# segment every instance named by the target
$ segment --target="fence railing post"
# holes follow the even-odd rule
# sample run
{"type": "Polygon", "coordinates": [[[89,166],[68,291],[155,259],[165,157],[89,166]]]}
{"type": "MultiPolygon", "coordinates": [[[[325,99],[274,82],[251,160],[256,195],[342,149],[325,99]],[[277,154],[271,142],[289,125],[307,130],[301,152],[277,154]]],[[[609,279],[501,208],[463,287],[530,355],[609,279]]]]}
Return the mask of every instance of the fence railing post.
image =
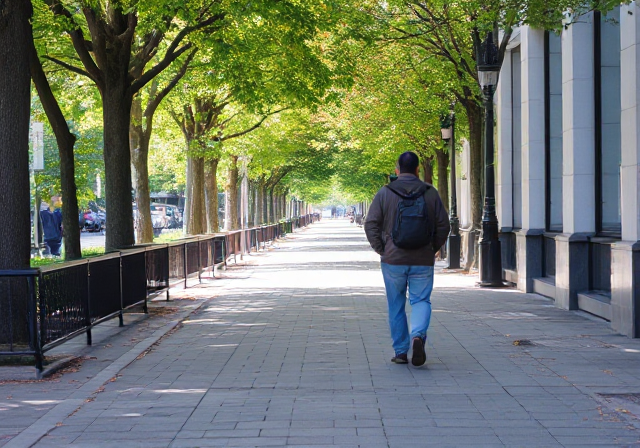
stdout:
{"type": "Polygon", "coordinates": [[[227,250],[228,242],[228,237],[226,236],[223,238],[222,251],[224,266],[225,271],[227,268],[227,256],[228,248],[227,250]]]}
{"type": "Polygon", "coordinates": [[[87,345],[92,345],[91,322],[91,311],[90,307],[91,301],[91,264],[87,262],[87,289],[86,304],[85,308],[86,312],[85,319],[85,325],[87,328],[86,335],[87,333],[87,345]]]}
{"type": "MultiPolygon", "coordinates": [[[[40,347],[42,347],[42,339],[46,337],[47,332],[46,309],[46,304],[43,300],[43,297],[39,294],[39,290],[35,293],[38,301],[37,303],[40,316],[39,334],[40,342],[40,347]]],[[[38,286],[43,285],[43,276],[42,271],[39,270],[38,277],[38,286]]]]}
{"type": "Polygon", "coordinates": [[[187,244],[185,241],[183,248],[183,261],[184,281],[184,289],[187,289],[188,267],[187,264],[188,264],[187,251],[187,244]]]}
{"type": "Polygon", "coordinates": [[[28,295],[30,303],[29,306],[29,312],[31,316],[29,320],[30,330],[30,337],[36,365],[36,378],[41,379],[43,368],[43,362],[42,349],[40,337],[40,333],[38,327],[38,317],[37,294],[35,284],[35,276],[27,276],[28,290],[28,295]]]}
{"type": "Polygon", "coordinates": [[[123,272],[122,253],[120,253],[119,262],[119,272],[120,294],[120,309],[118,317],[119,319],[119,326],[122,327],[124,326],[123,317],[124,300],[123,297],[123,272]]]}
{"type": "Polygon", "coordinates": [[[145,270],[145,295],[143,307],[143,312],[144,314],[148,314],[148,271],[148,259],[146,249],[144,254],[145,270]]]}
{"type": "Polygon", "coordinates": [[[202,283],[201,274],[201,267],[202,269],[201,262],[201,250],[200,239],[198,236],[197,240],[197,244],[198,252],[197,250],[198,264],[198,277],[200,285],[202,283]]]}
{"type": "Polygon", "coordinates": [[[167,244],[166,249],[166,264],[165,262],[166,268],[165,266],[166,283],[167,287],[166,292],[166,301],[170,301],[170,266],[169,247],[167,244]]]}

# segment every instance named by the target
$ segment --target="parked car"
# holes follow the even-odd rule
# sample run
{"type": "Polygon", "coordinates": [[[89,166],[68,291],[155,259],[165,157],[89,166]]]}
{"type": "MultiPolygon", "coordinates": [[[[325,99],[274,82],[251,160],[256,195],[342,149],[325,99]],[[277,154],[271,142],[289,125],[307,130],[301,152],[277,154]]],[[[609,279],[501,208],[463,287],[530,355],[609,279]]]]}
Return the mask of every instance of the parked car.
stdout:
{"type": "Polygon", "coordinates": [[[151,215],[152,225],[154,229],[158,229],[168,228],[170,220],[170,218],[167,214],[167,204],[152,203],[150,206],[151,210],[151,215]]]}
{"type": "Polygon", "coordinates": [[[179,211],[178,207],[174,205],[163,204],[166,208],[166,214],[169,219],[167,228],[172,229],[177,229],[182,227],[183,223],[182,213],[179,211]]]}
{"type": "Polygon", "coordinates": [[[92,232],[97,232],[101,231],[105,228],[106,218],[106,214],[103,212],[95,212],[90,210],[86,210],[80,213],[79,220],[80,229],[85,231],[92,232]]]}

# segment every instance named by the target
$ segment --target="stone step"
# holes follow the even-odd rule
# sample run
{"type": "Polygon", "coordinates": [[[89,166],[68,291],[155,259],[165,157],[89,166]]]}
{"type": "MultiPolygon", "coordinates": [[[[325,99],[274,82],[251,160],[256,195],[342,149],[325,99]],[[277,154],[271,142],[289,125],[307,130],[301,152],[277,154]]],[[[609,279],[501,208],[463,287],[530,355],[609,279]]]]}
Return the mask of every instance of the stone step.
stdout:
{"type": "Polygon", "coordinates": [[[588,292],[578,293],[578,301],[579,309],[581,310],[602,318],[608,321],[611,321],[611,297],[592,291],[588,292]]]}
{"type": "Polygon", "coordinates": [[[538,294],[555,300],[556,289],[555,284],[555,279],[548,277],[542,277],[533,279],[533,291],[538,294]]]}

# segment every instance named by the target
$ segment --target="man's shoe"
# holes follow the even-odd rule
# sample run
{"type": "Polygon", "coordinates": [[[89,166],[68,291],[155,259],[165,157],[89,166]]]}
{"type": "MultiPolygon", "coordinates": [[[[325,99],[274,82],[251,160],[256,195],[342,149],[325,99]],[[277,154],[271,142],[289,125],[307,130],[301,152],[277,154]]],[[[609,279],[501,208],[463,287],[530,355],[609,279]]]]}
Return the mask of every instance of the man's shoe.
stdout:
{"type": "Polygon", "coordinates": [[[421,337],[414,337],[412,345],[413,351],[412,364],[415,366],[422,366],[426,361],[426,355],[424,346],[424,342],[421,337]]]}
{"type": "Polygon", "coordinates": [[[404,354],[398,354],[394,356],[391,360],[391,362],[398,364],[408,364],[408,358],[406,353],[402,353],[404,354]]]}

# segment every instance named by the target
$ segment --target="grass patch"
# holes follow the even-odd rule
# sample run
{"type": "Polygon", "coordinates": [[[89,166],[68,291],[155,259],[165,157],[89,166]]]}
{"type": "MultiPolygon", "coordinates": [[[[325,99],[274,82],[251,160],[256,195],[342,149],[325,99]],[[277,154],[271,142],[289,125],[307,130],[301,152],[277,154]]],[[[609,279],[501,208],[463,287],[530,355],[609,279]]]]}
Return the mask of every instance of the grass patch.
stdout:
{"type": "MultiPolygon", "coordinates": [[[[64,257],[33,257],[30,261],[30,266],[33,268],[52,265],[53,264],[60,264],[65,262],[64,257]]],[[[82,257],[85,258],[99,256],[105,254],[105,247],[91,247],[89,248],[82,249],[82,257]]]]}
{"type": "Polygon", "coordinates": [[[51,265],[54,264],[60,264],[64,262],[64,258],[51,258],[39,257],[35,257],[30,259],[30,265],[33,269],[34,268],[51,265]]]}
{"type": "Polygon", "coordinates": [[[92,247],[88,248],[82,249],[82,254],[83,258],[88,257],[103,255],[105,254],[105,248],[103,247],[92,247]]]}
{"type": "Polygon", "coordinates": [[[174,241],[183,238],[184,236],[182,229],[174,229],[176,230],[163,231],[159,236],[154,238],[154,243],[166,243],[174,241]]]}

